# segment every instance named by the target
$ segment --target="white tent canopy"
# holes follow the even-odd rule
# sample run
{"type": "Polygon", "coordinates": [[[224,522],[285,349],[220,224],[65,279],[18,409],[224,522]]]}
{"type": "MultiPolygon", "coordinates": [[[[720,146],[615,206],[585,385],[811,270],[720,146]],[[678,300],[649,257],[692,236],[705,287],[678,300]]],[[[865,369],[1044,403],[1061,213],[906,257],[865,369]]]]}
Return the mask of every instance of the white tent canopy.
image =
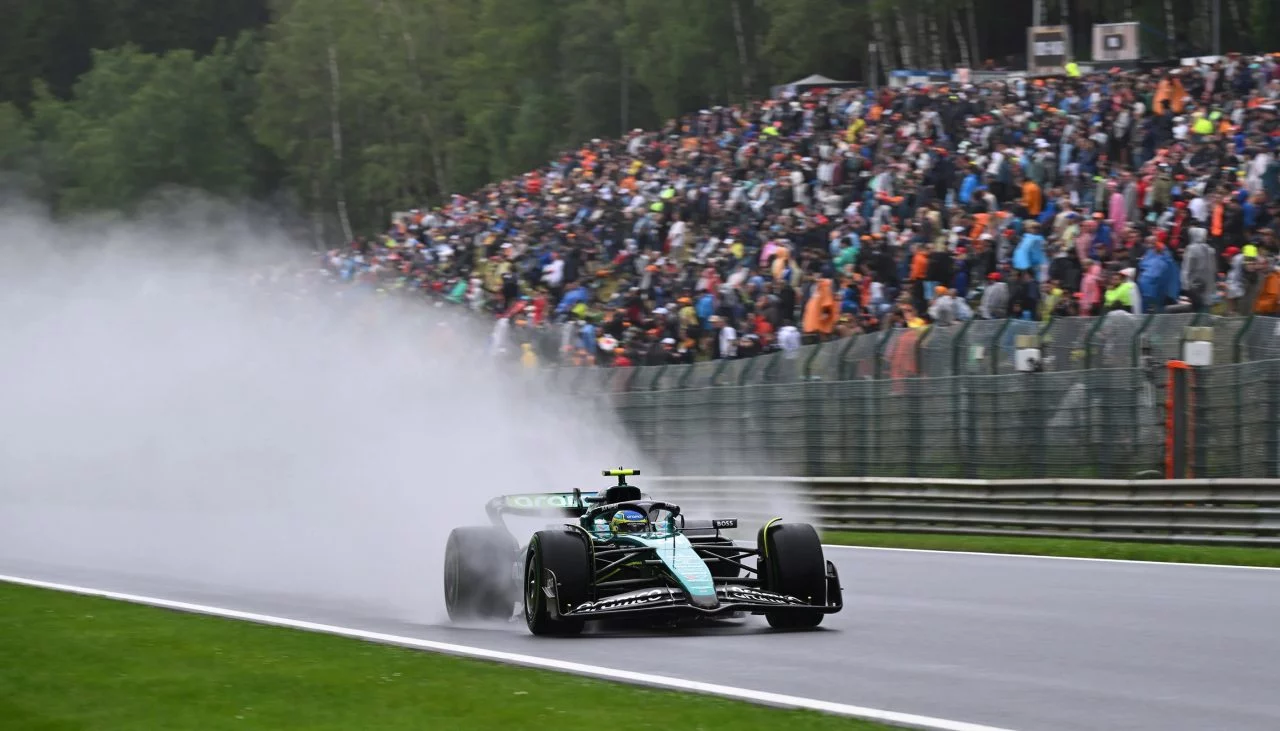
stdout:
{"type": "Polygon", "coordinates": [[[790,86],[826,86],[852,84],[853,82],[835,80],[819,74],[813,74],[805,78],[791,83],[790,86]]]}
{"type": "Polygon", "coordinates": [[[804,78],[779,86],[772,87],[773,96],[779,96],[786,92],[793,94],[802,92],[810,88],[839,88],[856,86],[859,82],[837,80],[818,74],[813,74],[804,78]]]}

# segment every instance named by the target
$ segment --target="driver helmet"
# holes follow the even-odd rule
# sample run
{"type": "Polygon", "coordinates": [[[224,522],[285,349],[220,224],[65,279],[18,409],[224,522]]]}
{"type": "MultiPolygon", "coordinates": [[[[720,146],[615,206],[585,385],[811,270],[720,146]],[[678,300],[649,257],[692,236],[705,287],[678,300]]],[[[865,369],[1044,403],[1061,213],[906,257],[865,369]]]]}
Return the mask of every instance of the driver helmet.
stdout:
{"type": "Polygon", "coordinates": [[[615,534],[647,532],[648,528],[648,520],[644,514],[635,510],[626,509],[616,512],[610,522],[610,530],[615,534]]]}

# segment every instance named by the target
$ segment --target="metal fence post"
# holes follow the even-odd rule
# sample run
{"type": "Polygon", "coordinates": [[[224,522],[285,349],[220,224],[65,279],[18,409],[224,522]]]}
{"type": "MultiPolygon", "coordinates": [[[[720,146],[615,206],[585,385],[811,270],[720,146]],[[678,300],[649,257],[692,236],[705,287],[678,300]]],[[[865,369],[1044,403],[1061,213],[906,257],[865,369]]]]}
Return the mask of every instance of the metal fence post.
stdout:
{"type": "Polygon", "coordinates": [[[1047,318],[1037,332],[1037,336],[1041,339],[1042,343],[1048,332],[1060,318],[1060,317],[1050,314],[1051,315],[1047,318]]]}
{"type": "Polygon", "coordinates": [[[1095,322],[1088,332],[1085,339],[1085,369],[1088,370],[1093,368],[1094,341],[1097,334],[1107,319],[1107,315],[1104,314],[1096,318],[1095,322]]]}
{"type": "MultiPolygon", "coordinates": [[[[1032,436],[1044,433],[1036,429],[1035,420],[1031,413],[1036,404],[1038,395],[1035,389],[1034,372],[1025,372],[1014,376],[1023,382],[1023,387],[1025,396],[1018,415],[1018,422],[1020,429],[1019,442],[1030,437],[1032,442],[1044,442],[1043,438],[1036,440],[1032,436]]],[[[1043,477],[1043,456],[1040,452],[1039,444],[1034,444],[1028,455],[1036,465],[1034,475],[1037,479],[1043,477]]]]}
{"type": "Polygon", "coordinates": [[[763,381],[767,383],[774,383],[777,371],[779,366],[786,354],[780,352],[771,357],[763,372],[763,381]]]}
{"type": "MultiPolygon", "coordinates": [[[[1041,361],[1044,366],[1044,370],[1050,370],[1049,364],[1045,361],[1050,361],[1049,348],[1045,345],[1052,342],[1052,337],[1049,333],[1061,318],[1051,315],[1043,324],[1036,333],[1042,353],[1041,361]]],[[[1056,356],[1053,356],[1053,370],[1059,370],[1056,360],[1056,356]]]]}
{"type": "MultiPolygon", "coordinates": [[[[653,375],[644,389],[643,400],[646,407],[645,411],[649,418],[646,436],[649,440],[650,452],[661,457],[665,451],[665,445],[661,444],[663,440],[661,425],[664,421],[666,405],[665,394],[659,397],[661,378],[669,366],[665,364],[653,368],[653,375]]],[[[640,377],[638,373],[633,378],[633,382],[638,382],[640,377]]],[[[635,391],[639,392],[641,388],[637,387],[635,391]]]]}
{"type": "Polygon", "coordinates": [[[773,417],[773,400],[778,397],[778,393],[785,393],[782,389],[789,388],[778,383],[775,378],[775,372],[782,361],[787,355],[784,351],[771,356],[764,368],[764,382],[758,389],[759,398],[757,404],[760,415],[759,424],[765,439],[770,446],[765,455],[771,458],[770,454],[779,440],[768,438],[775,428],[775,421],[773,417]]]}
{"type": "MultiPolygon", "coordinates": [[[[908,411],[907,416],[907,445],[919,445],[923,442],[920,438],[921,426],[920,422],[921,418],[919,403],[919,386],[922,382],[921,378],[907,377],[905,381],[905,388],[902,395],[908,411]]],[[[907,476],[913,478],[918,477],[918,459],[907,458],[907,476]]]]}
{"type": "Polygon", "coordinates": [[[990,370],[990,375],[997,375],[1000,361],[1000,353],[999,344],[1004,334],[1011,325],[1013,318],[1006,318],[991,340],[990,349],[992,356],[990,370]]]}
{"type": "Polygon", "coordinates": [[[849,370],[846,364],[846,357],[856,344],[858,340],[864,334],[858,333],[849,337],[846,345],[840,349],[837,358],[837,380],[852,380],[849,376],[849,370]]]}
{"type": "Polygon", "coordinates": [[[711,375],[709,385],[716,387],[722,385],[720,382],[720,377],[731,361],[730,359],[722,359],[716,360],[716,364],[711,375]]]}
{"type": "MultiPolygon", "coordinates": [[[[1019,376],[1024,385],[1024,397],[1022,401],[1019,418],[1023,438],[1030,438],[1032,443],[1027,451],[1034,455],[1035,469],[1035,477],[1045,477],[1047,451],[1045,410],[1041,402],[1040,381],[1035,371],[1026,371],[1019,376]]],[[[1015,350],[1026,348],[1040,350],[1041,343],[1038,335],[1016,335],[1014,343],[1015,350]]]]}
{"type": "Polygon", "coordinates": [[[826,343],[820,342],[815,344],[812,353],[805,360],[803,367],[803,381],[810,381],[812,376],[811,371],[812,364],[826,343]]]}
{"type": "Polygon", "coordinates": [[[967,384],[967,375],[963,375],[962,360],[968,332],[975,320],[970,319],[965,321],[955,338],[952,348],[952,374],[951,378],[952,406],[957,425],[954,436],[957,457],[961,465],[961,477],[972,478],[972,464],[969,453],[969,426],[968,411],[964,406],[964,396],[967,384]]]}
{"type": "Polygon", "coordinates": [[[686,368],[683,374],[677,383],[676,388],[679,389],[684,389],[688,387],[688,383],[698,368],[698,363],[693,363],[686,368]]]}
{"type": "MultiPolygon", "coordinates": [[[[804,475],[810,477],[819,476],[821,472],[821,462],[820,453],[822,446],[822,442],[817,436],[819,430],[825,427],[822,419],[806,418],[802,425],[804,438],[804,475]]],[[[826,384],[807,380],[801,386],[804,390],[803,401],[806,405],[805,412],[810,415],[814,414],[819,406],[820,395],[826,388],[826,384]]]]}
{"type": "MultiPolygon", "coordinates": [[[[908,405],[908,439],[910,444],[915,445],[921,443],[920,435],[923,428],[921,422],[920,393],[923,382],[921,378],[922,373],[921,354],[925,343],[934,330],[934,325],[926,325],[919,334],[913,348],[914,374],[907,377],[905,393],[908,405]]],[[[918,461],[911,458],[908,462],[908,477],[918,477],[918,461]]]]}
{"type": "Polygon", "coordinates": [[[1193,461],[1189,477],[1209,477],[1208,460],[1208,450],[1210,439],[1208,392],[1211,380],[1209,367],[1191,367],[1192,419],[1193,427],[1191,436],[1192,442],[1193,461]]]}
{"type": "Polygon", "coordinates": [[[1236,452],[1236,474],[1244,476],[1246,456],[1244,419],[1243,408],[1244,397],[1243,392],[1243,369],[1233,364],[1230,368],[1233,383],[1234,417],[1236,452]]]}
{"type": "Polygon", "coordinates": [[[1086,335],[1084,344],[1085,354],[1083,379],[1085,384],[1086,423],[1087,439],[1091,453],[1091,462],[1096,468],[1098,477],[1107,477],[1110,473],[1109,467],[1104,466],[1102,458],[1104,452],[1109,454],[1112,445],[1110,440],[1101,438],[1095,425],[1096,405],[1096,389],[1098,377],[1094,364],[1095,338],[1107,319],[1107,314],[1099,315],[1086,335]]]}
{"type": "Polygon", "coordinates": [[[963,325],[957,334],[952,349],[952,375],[959,376],[962,372],[962,349],[965,345],[968,331],[975,321],[973,318],[965,321],[963,325]]]}
{"type": "Polygon", "coordinates": [[[886,345],[893,339],[894,335],[893,329],[888,329],[881,332],[880,338],[877,342],[874,354],[875,359],[874,364],[873,377],[877,380],[881,379],[883,367],[883,353],[886,345]]]}
{"type": "Polygon", "coordinates": [[[1245,323],[1236,334],[1233,340],[1232,359],[1232,363],[1240,363],[1243,341],[1255,322],[1255,316],[1251,314],[1247,318],[1245,323]]]}
{"type": "MultiPolygon", "coordinates": [[[[748,399],[748,394],[746,388],[749,376],[760,357],[752,357],[745,360],[736,384],[739,388],[741,394],[743,403],[739,410],[740,415],[745,415],[748,411],[745,404],[748,399]]],[[[751,419],[741,418],[738,421],[739,430],[742,434],[741,443],[746,443],[746,432],[750,429],[751,419]]],[[[750,411],[751,417],[755,415],[754,408],[750,411]]],[[[757,402],[756,407],[760,406],[757,402]]]]}
{"type": "Polygon", "coordinates": [[[1134,370],[1130,378],[1139,382],[1129,384],[1136,394],[1133,404],[1133,413],[1131,421],[1132,437],[1130,453],[1137,453],[1141,440],[1142,406],[1142,399],[1141,395],[1143,388],[1141,371],[1142,343],[1145,337],[1144,333],[1155,320],[1156,314],[1148,314],[1131,338],[1130,349],[1131,362],[1130,367],[1134,370]]]}
{"type": "Polygon", "coordinates": [[[971,459],[970,409],[966,407],[964,396],[968,391],[967,387],[970,376],[956,374],[953,378],[953,408],[956,414],[957,426],[955,440],[962,470],[961,476],[970,479],[974,477],[973,461],[971,459]]]}
{"type": "Polygon", "coordinates": [[[733,400],[735,394],[721,382],[721,375],[731,362],[729,359],[720,359],[715,362],[706,394],[709,406],[708,415],[713,425],[709,431],[715,436],[712,441],[714,453],[711,463],[718,473],[726,474],[730,464],[730,449],[726,448],[731,441],[722,425],[737,422],[741,414],[740,404],[733,400]]]}
{"type": "Polygon", "coordinates": [[[586,375],[595,369],[587,365],[587,367],[580,367],[575,369],[577,372],[577,377],[573,379],[569,392],[575,395],[579,394],[582,382],[589,376],[586,375]]]}
{"type": "MultiPolygon", "coordinates": [[[[881,355],[885,345],[892,335],[892,330],[887,330],[880,333],[874,351],[873,378],[866,386],[870,392],[871,425],[880,425],[881,403],[883,385],[881,381],[882,363],[881,355]]],[[[879,459],[880,437],[883,429],[877,428],[872,428],[865,431],[868,439],[868,456],[869,474],[875,474],[880,473],[879,459]]]]}
{"type": "Polygon", "coordinates": [[[660,380],[669,366],[665,364],[655,369],[655,372],[653,377],[649,384],[648,390],[655,391],[660,390],[660,380]]]}
{"type": "MultiPolygon", "coordinates": [[[[827,343],[819,342],[813,346],[813,351],[805,360],[803,367],[802,398],[807,415],[817,413],[818,401],[817,396],[826,386],[815,382],[811,374],[812,364],[827,343]]],[[[805,419],[802,428],[803,429],[805,476],[816,476],[820,472],[818,453],[821,443],[816,437],[816,430],[824,427],[823,420],[805,419]]]]}
{"type": "Polygon", "coordinates": [[[854,456],[851,462],[845,455],[856,455],[853,446],[858,433],[857,427],[860,415],[857,409],[851,406],[852,397],[858,394],[860,387],[856,382],[856,370],[848,362],[847,357],[864,333],[856,333],[848,338],[846,343],[840,348],[836,356],[836,385],[828,386],[828,390],[833,396],[838,395],[837,404],[841,436],[842,464],[854,474],[865,475],[867,470],[861,468],[863,461],[854,456]]]}
{"type": "Polygon", "coordinates": [[[1131,367],[1138,368],[1141,366],[1141,345],[1144,334],[1147,329],[1155,320],[1156,314],[1149,314],[1144,317],[1143,322],[1132,337],[1130,345],[1131,363],[1131,367]]]}
{"type": "Polygon", "coordinates": [[[1280,361],[1271,360],[1265,363],[1267,383],[1266,438],[1264,450],[1266,462],[1266,477],[1280,477],[1280,415],[1280,367],[1280,361]]]}
{"type": "Polygon", "coordinates": [[[934,325],[926,325],[923,330],[919,335],[913,349],[914,369],[914,373],[918,376],[922,375],[921,354],[924,346],[927,340],[934,330],[934,325]]]}

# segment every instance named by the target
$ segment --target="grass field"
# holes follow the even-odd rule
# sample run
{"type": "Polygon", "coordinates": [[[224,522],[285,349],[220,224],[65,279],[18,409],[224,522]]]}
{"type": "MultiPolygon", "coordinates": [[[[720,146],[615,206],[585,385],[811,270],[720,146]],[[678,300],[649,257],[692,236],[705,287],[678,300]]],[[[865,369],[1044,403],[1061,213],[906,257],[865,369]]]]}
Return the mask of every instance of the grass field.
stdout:
{"type": "Polygon", "coordinates": [[[455,658],[337,637],[176,612],[108,600],[0,583],[0,729],[7,731],[206,731],[262,729],[322,731],[547,729],[562,728],[659,729],[833,731],[883,731],[886,726],[803,711],[786,711],[716,698],[637,688],[556,673],[455,658]]]}
{"type": "Polygon", "coordinates": [[[834,531],[823,534],[823,541],[830,544],[881,547],[1078,557],[1149,561],[1280,567],[1280,549],[1221,546],[1207,546],[1114,542],[1084,539],[1064,539],[1029,537],[977,536],[834,531]]]}

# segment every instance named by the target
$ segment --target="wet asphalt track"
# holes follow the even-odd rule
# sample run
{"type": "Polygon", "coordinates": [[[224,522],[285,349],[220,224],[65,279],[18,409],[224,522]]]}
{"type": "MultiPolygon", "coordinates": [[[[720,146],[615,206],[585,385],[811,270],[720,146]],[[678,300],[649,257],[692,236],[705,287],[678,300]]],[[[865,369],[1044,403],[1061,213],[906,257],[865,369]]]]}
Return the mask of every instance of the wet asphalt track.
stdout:
{"type": "Polygon", "coordinates": [[[181,586],[151,578],[102,575],[0,559],[0,573],[218,606],[485,648],[613,667],[624,657],[629,670],[1028,731],[1277,731],[1280,720],[1280,571],[830,548],[845,586],[845,610],[813,632],[775,633],[757,616],[713,628],[658,632],[633,630],[568,639],[533,638],[521,626],[467,628],[384,619],[371,607],[326,607],[301,598],[249,596],[181,586]]]}

